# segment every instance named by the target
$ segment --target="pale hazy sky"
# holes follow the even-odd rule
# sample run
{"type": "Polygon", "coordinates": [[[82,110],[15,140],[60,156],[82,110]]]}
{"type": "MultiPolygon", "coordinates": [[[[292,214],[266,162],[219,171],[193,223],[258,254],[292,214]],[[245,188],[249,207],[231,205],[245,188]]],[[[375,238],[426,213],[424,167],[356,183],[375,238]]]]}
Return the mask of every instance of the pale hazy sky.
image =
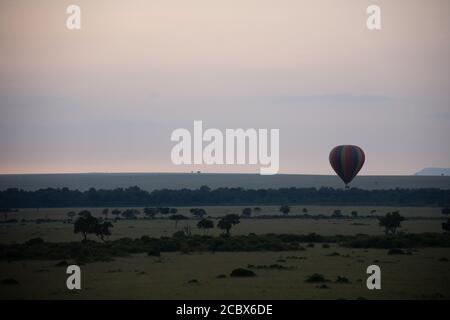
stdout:
{"type": "Polygon", "coordinates": [[[177,128],[192,128],[194,120],[203,120],[205,127],[226,128],[280,128],[280,173],[332,173],[328,160],[329,149],[339,144],[358,144],[366,153],[366,163],[360,174],[410,174],[424,167],[450,167],[450,0],[398,0],[394,1],[334,0],[77,0],[65,1],[43,0],[0,0],[0,173],[43,172],[98,172],[159,171],[258,172],[255,167],[219,166],[178,167],[172,164],[170,133],[177,128]],[[382,8],[382,31],[369,31],[366,27],[366,7],[375,3],[382,8]],[[77,31],[66,30],[66,7],[70,4],[80,5],[82,12],[82,29],[77,31]]]}

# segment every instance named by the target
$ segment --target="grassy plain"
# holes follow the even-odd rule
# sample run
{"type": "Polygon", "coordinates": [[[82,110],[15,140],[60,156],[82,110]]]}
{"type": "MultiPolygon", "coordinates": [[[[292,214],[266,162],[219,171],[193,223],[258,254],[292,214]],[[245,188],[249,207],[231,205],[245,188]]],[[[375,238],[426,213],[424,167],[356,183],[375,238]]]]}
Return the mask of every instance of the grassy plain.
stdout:
{"type": "MultiPolygon", "coordinates": [[[[450,248],[418,248],[411,251],[412,255],[388,255],[387,249],[351,249],[332,244],[327,248],[318,243],[312,248],[305,243],[306,251],[280,252],[209,252],[185,254],[178,252],[162,253],[161,257],[150,257],[144,254],[136,254],[126,257],[116,257],[113,261],[82,264],[82,290],[73,292],[66,289],[66,268],[56,265],[59,261],[0,261],[1,281],[10,278],[17,280],[17,284],[0,284],[0,299],[220,299],[428,299],[450,299],[450,248]],[[382,270],[382,290],[369,291],[366,286],[366,267],[372,264],[378,264],[382,270]],[[233,278],[228,275],[235,268],[248,268],[249,265],[264,266],[279,265],[287,268],[276,268],[252,269],[258,276],[251,278],[233,278]],[[330,282],[320,283],[306,283],[305,278],[314,273],[321,273],[330,282]],[[347,278],[351,283],[335,283],[338,276],[347,278]],[[227,277],[218,278],[219,274],[227,277]]],[[[242,219],[240,224],[232,228],[232,234],[267,233],[304,234],[315,232],[322,235],[384,234],[375,217],[351,219],[292,219],[287,218],[271,219],[242,219]]],[[[32,219],[66,219],[66,212],[73,210],[77,212],[82,208],[57,208],[53,209],[26,209],[10,214],[10,218],[19,219],[18,223],[0,224],[0,243],[19,243],[38,237],[50,242],[79,241],[81,236],[73,233],[73,224],[60,221],[37,223],[32,219]]],[[[377,216],[396,210],[409,219],[403,222],[400,231],[411,233],[441,232],[440,208],[421,208],[306,206],[308,214],[330,216],[334,210],[340,209],[345,216],[356,210],[360,216],[369,216],[374,209],[377,216]]],[[[196,228],[197,219],[181,220],[176,229],[174,221],[164,218],[153,219],[119,220],[113,226],[111,240],[125,237],[136,238],[146,235],[153,237],[169,236],[189,224],[194,235],[202,232],[196,228]]],[[[228,206],[204,207],[217,224],[217,217],[230,213],[240,213],[243,207],[228,206]]],[[[277,206],[265,206],[259,215],[279,214],[277,206]]],[[[290,215],[302,213],[303,206],[293,206],[290,215]]],[[[94,215],[100,216],[102,208],[90,208],[94,215]]],[[[179,208],[179,213],[189,216],[189,208],[179,208]]],[[[217,236],[220,232],[216,227],[209,234],[217,236]]]]}
{"type": "MultiPolygon", "coordinates": [[[[351,219],[302,219],[281,218],[277,219],[242,219],[240,224],[232,228],[232,233],[237,235],[253,233],[258,234],[275,233],[306,234],[314,232],[323,235],[348,235],[361,233],[373,235],[378,234],[383,234],[383,230],[379,227],[377,218],[351,219]]],[[[360,216],[381,215],[391,211],[399,210],[400,214],[410,219],[402,223],[401,231],[412,233],[427,232],[441,232],[441,222],[435,219],[442,218],[441,209],[436,207],[382,207],[322,206],[292,206],[290,215],[303,214],[302,209],[306,208],[309,214],[314,216],[323,215],[328,217],[337,209],[341,210],[342,214],[349,215],[353,211],[357,211],[360,216]],[[420,216],[427,219],[417,220],[420,216]]],[[[0,243],[24,242],[32,238],[40,237],[47,241],[53,242],[72,241],[80,240],[80,235],[73,234],[73,225],[69,223],[55,222],[37,224],[31,220],[24,223],[0,224],[0,243]]],[[[114,224],[111,239],[118,239],[124,237],[136,238],[145,235],[153,237],[170,236],[175,232],[189,226],[193,234],[199,234],[203,233],[196,226],[198,220],[194,219],[179,222],[176,229],[174,221],[165,218],[152,219],[121,220],[114,224]]],[[[22,209],[16,213],[12,213],[8,216],[18,220],[53,219],[62,220],[67,218],[66,213],[70,211],[80,212],[82,208],[44,208],[39,210],[33,209],[22,209]]],[[[245,206],[213,206],[211,207],[203,207],[211,217],[216,218],[232,213],[240,214],[245,206]]],[[[260,214],[253,214],[254,217],[265,215],[280,215],[279,206],[262,206],[260,214]]],[[[178,213],[190,217],[189,207],[179,207],[178,213]]],[[[101,216],[102,208],[86,208],[96,216],[101,216]]],[[[209,234],[217,235],[222,232],[215,227],[209,234]]],[[[109,219],[114,217],[109,213],[109,219]]],[[[213,219],[216,225],[218,219],[213,219]]]]}
{"type": "Polygon", "coordinates": [[[387,255],[387,250],[379,249],[366,250],[341,248],[333,245],[327,248],[317,245],[302,252],[248,252],[188,254],[172,253],[163,254],[160,258],[137,255],[125,258],[118,258],[111,262],[96,262],[81,266],[82,270],[82,290],[72,292],[65,288],[65,268],[55,266],[55,261],[37,261],[1,262],[2,277],[12,277],[20,283],[15,285],[0,285],[0,299],[20,298],[33,299],[212,299],[354,299],[362,298],[371,299],[434,299],[450,297],[450,270],[448,261],[439,261],[443,258],[450,259],[450,249],[432,248],[420,249],[411,255],[387,255]],[[257,276],[252,278],[233,278],[228,276],[233,269],[241,267],[247,268],[248,264],[259,265],[270,265],[277,264],[293,268],[286,270],[271,270],[253,269],[257,276]],[[380,265],[382,272],[382,290],[368,290],[366,286],[366,267],[373,263],[380,265]],[[321,283],[306,283],[305,278],[314,273],[320,273],[331,282],[321,283]],[[350,283],[335,283],[337,276],[349,278],[350,283]],[[217,278],[218,275],[226,275],[226,278],[217,278]],[[318,288],[324,283],[328,288],[318,288]]]}

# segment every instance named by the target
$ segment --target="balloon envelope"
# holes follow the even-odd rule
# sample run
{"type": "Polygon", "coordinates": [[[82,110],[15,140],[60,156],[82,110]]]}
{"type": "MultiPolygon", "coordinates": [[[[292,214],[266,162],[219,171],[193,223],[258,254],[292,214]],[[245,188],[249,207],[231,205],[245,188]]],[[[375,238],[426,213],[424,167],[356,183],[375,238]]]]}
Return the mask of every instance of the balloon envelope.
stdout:
{"type": "Polygon", "coordinates": [[[365,155],[363,151],[360,147],[352,145],[340,145],[332,149],[330,153],[329,158],[330,163],[334,170],[341,179],[347,184],[352,181],[361,169],[365,161],[365,155]]]}

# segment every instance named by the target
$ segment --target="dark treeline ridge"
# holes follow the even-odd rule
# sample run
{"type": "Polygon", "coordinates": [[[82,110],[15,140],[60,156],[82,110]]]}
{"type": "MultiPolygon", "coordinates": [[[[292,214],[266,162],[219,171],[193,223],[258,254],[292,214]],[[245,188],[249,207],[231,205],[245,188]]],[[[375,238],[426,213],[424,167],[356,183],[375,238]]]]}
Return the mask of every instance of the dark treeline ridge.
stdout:
{"type": "Polygon", "coordinates": [[[148,192],[136,187],[120,188],[109,190],[92,188],[86,191],[72,190],[65,188],[50,188],[33,191],[27,191],[15,188],[11,188],[0,192],[0,208],[34,208],[67,207],[134,206],[158,206],[165,205],[169,206],[214,205],[272,205],[287,204],[291,205],[300,204],[342,205],[380,205],[403,206],[450,206],[450,190],[430,188],[425,189],[402,189],[368,190],[353,188],[345,190],[326,187],[320,188],[294,188],[262,189],[224,188],[211,189],[205,185],[197,189],[182,189],[176,190],[164,189],[148,192]]]}

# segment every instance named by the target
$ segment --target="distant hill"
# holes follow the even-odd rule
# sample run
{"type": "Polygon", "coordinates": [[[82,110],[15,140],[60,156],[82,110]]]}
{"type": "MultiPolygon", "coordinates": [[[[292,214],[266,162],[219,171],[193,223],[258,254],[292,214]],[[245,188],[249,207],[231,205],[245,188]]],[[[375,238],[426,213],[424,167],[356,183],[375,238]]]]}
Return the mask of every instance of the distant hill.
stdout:
{"type": "Polygon", "coordinates": [[[444,168],[428,167],[430,168],[425,168],[414,174],[417,176],[450,176],[450,168],[444,168]]]}
{"type": "MultiPolygon", "coordinates": [[[[180,189],[184,188],[193,189],[206,185],[213,189],[223,187],[238,187],[250,189],[284,188],[289,187],[306,188],[310,187],[317,188],[323,187],[344,188],[344,183],[335,175],[315,175],[281,174],[270,176],[264,176],[256,174],[241,174],[181,173],[111,173],[99,174],[94,173],[90,174],[33,174],[11,175],[0,175],[0,191],[9,188],[20,188],[26,190],[36,190],[42,188],[60,188],[65,187],[72,189],[87,190],[92,187],[98,189],[111,189],[137,186],[144,190],[149,191],[157,189],[180,189]]],[[[404,188],[416,189],[421,188],[431,188],[450,189],[450,176],[366,176],[362,175],[356,177],[349,186],[368,190],[404,188]]]]}

